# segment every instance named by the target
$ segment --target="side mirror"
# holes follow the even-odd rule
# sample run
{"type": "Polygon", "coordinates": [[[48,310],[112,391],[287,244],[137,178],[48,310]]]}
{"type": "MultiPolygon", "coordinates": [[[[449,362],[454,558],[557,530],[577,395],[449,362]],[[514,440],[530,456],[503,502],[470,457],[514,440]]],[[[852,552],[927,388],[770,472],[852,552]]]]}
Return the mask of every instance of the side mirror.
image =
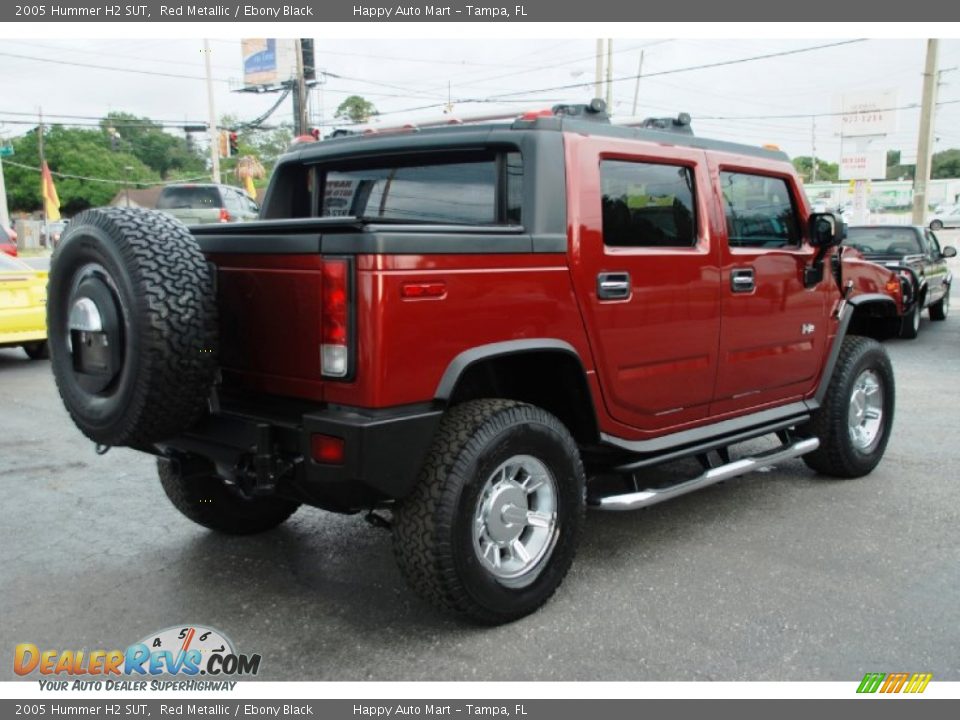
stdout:
{"type": "Polygon", "coordinates": [[[943,258],[949,258],[956,257],[957,253],[956,249],[952,246],[944,246],[941,253],[943,258]]]}
{"type": "Polygon", "coordinates": [[[846,236],[846,225],[832,213],[812,213],[809,218],[808,225],[809,229],[810,243],[813,247],[824,250],[840,244],[846,236]]]}

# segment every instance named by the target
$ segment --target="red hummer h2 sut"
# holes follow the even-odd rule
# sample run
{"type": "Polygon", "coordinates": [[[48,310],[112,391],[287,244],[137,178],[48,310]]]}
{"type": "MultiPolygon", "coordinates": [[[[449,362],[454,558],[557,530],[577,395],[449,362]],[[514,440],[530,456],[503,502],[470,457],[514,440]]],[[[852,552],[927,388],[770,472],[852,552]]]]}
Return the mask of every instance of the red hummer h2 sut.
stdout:
{"type": "Polygon", "coordinates": [[[343,513],[363,512],[392,529],[397,562],[412,587],[429,601],[483,623],[504,623],[534,611],[554,593],[571,565],[587,506],[616,511],[643,507],[797,456],[818,473],[845,478],[864,476],[880,462],[891,433],[895,379],[885,350],[857,329],[897,310],[885,288],[892,275],[877,265],[839,261],[843,226],[830,215],[811,213],[795,171],[783,153],[665,130],[614,126],[598,103],[523,116],[511,122],[347,136],[301,146],[278,162],[257,222],[187,228],[164,213],[121,208],[91,210],[72,221],[53,260],[48,308],[53,369],[64,402],[77,426],[100,447],[129,446],[159,457],[160,482],[178,510],[201,525],[227,533],[252,533],[276,527],[303,503],[343,513]],[[647,468],[681,458],[699,458],[701,471],[676,485],[647,484],[647,468]],[[774,449],[738,456],[735,445],[767,434],[778,438],[774,449]]]}

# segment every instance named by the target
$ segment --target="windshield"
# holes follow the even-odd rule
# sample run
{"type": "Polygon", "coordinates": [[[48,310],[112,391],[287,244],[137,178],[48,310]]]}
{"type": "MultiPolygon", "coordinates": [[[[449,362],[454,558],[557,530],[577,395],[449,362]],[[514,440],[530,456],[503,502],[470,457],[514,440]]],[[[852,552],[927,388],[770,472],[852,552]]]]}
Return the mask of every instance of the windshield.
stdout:
{"type": "Polygon", "coordinates": [[[157,208],[162,210],[181,209],[209,209],[220,208],[223,204],[218,189],[214,187],[182,187],[165,187],[158,200],[157,208]]]}
{"type": "Polygon", "coordinates": [[[916,232],[911,228],[883,228],[856,227],[848,229],[847,239],[842,243],[847,246],[856,248],[862,252],[896,255],[918,254],[922,252],[916,232]]]}

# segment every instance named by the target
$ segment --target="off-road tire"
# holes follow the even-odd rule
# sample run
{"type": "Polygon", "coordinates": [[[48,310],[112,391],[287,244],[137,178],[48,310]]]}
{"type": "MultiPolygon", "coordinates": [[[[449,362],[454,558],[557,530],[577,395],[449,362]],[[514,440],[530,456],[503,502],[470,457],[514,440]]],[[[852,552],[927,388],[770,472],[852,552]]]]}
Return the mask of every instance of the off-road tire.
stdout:
{"type": "Polygon", "coordinates": [[[942,321],[946,320],[949,311],[950,297],[950,288],[948,287],[944,297],[935,303],[929,306],[929,316],[931,321],[942,321]]]}
{"type": "Polygon", "coordinates": [[[892,366],[886,350],[875,340],[859,336],[849,336],[844,339],[833,374],[821,406],[815,411],[810,421],[799,429],[802,435],[819,438],[820,445],[817,450],[804,456],[804,463],[821,474],[841,478],[856,478],[869,474],[882,459],[892,428],[895,404],[895,384],[892,366]],[[881,428],[875,443],[863,450],[857,448],[851,438],[849,416],[852,395],[856,381],[866,370],[872,370],[879,379],[883,394],[881,428]]]}
{"type": "Polygon", "coordinates": [[[29,359],[34,360],[49,359],[50,355],[48,342],[44,340],[24,344],[23,348],[29,359]]]}
{"type": "Polygon", "coordinates": [[[441,423],[415,489],[395,510],[393,528],[394,552],[402,574],[417,593],[431,604],[482,624],[499,624],[516,620],[536,610],[552,596],[570,568],[583,524],[585,476],[578,449],[567,428],[556,417],[537,407],[506,400],[486,399],[467,402],[450,409],[441,423]],[[518,452],[539,458],[554,476],[558,492],[556,540],[541,569],[529,585],[520,588],[504,586],[480,564],[472,544],[474,516],[478,496],[489,475],[503,461],[518,452]]]}
{"type": "Polygon", "coordinates": [[[128,208],[101,208],[80,213],[71,223],[52,258],[48,302],[48,337],[57,387],[70,416],[81,431],[95,442],[110,446],[145,446],[182,433],[197,421],[206,408],[217,365],[217,320],[213,273],[190,232],[181,222],[162,212],[128,208]],[[93,393],[81,385],[74,370],[69,335],[69,318],[77,287],[85,273],[93,273],[113,299],[115,313],[120,319],[117,343],[123,359],[109,386],[93,393]]]}
{"type": "Polygon", "coordinates": [[[904,315],[900,321],[898,336],[903,339],[915,339],[918,335],[922,310],[921,305],[921,301],[919,298],[908,314],[904,315]]]}
{"type": "Polygon", "coordinates": [[[284,522],[298,509],[299,503],[282,498],[270,496],[248,499],[213,473],[187,476],[181,475],[175,462],[165,459],[158,459],[158,472],[163,490],[176,509],[189,519],[209,529],[230,535],[245,535],[259,533],[275,528],[284,522]]]}

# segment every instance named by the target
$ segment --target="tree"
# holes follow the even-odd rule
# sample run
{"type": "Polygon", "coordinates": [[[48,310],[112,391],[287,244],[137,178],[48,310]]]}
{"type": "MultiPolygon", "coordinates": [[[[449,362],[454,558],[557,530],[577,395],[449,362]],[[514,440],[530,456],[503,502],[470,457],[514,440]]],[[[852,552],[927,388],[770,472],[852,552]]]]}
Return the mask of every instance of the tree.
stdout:
{"type": "MultiPolygon", "coordinates": [[[[138,182],[157,182],[160,175],[129,152],[112,150],[107,134],[101,130],[72,128],[55,125],[46,127],[44,135],[45,157],[52,172],[80,176],[76,178],[66,178],[54,175],[54,181],[64,215],[69,216],[87,208],[105,205],[129,182],[129,187],[137,187],[138,182]],[[96,180],[108,180],[113,182],[100,182],[96,180]]],[[[8,197],[11,209],[28,212],[41,209],[38,139],[36,128],[12,141],[17,165],[6,162],[4,166],[8,197]]]]}
{"type": "MultiPolygon", "coordinates": [[[[830,163],[817,157],[817,182],[838,182],[839,178],[839,166],[835,163],[830,163]]],[[[799,156],[792,159],[796,170],[801,176],[804,182],[812,182],[812,175],[813,161],[810,156],[799,156]]]]}
{"type": "Polygon", "coordinates": [[[934,154],[932,158],[931,175],[932,179],[960,178],[960,149],[953,148],[940,152],[934,154]]]}
{"type": "Polygon", "coordinates": [[[915,173],[915,165],[901,164],[902,154],[900,150],[887,150],[887,159],[886,180],[913,180],[915,173]]]}
{"type": "Polygon", "coordinates": [[[334,115],[335,118],[347,120],[353,123],[366,123],[370,118],[379,114],[373,103],[357,95],[351,95],[344,100],[338,107],[334,115]]]}
{"type": "Polygon", "coordinates": [[[193,149],[185,138],[176,136],[165,131],[163,126],[145,117],[138,117],[132,114],[123,112],[111,112],[101,122],[101,126],[114,147],[118,150],[131,153],[146,165],[155,170],[165,179],[175,172],[192,175],[205,173],[205,159],[193,149]]]}

